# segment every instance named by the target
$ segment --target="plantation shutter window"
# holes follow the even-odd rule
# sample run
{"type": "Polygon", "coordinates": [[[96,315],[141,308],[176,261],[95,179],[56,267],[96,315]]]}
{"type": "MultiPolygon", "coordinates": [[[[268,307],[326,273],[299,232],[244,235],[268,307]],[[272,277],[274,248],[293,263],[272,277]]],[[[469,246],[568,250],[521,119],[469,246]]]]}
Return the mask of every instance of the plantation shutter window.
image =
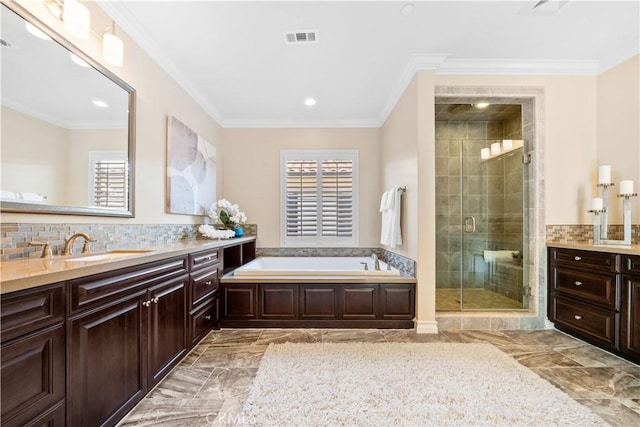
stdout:
{"type": "Polygon", "coordinates": [[[90,152],[90,162],[92,181],[92,186],[90,189],[90,197],[94,206],[118,209],[128,209],[128,160],[122,156],[120,152],[90,152]]]}
{"type": "Polygon", "coordinates": [[[284,246],[309,245],[354,245],[356,241],[356,184],[357,152],[348,150],[338,151],[303,151],[299,152],[285,151],[281,153],[282,204],[281,223],[281,241],[284,246]]]}

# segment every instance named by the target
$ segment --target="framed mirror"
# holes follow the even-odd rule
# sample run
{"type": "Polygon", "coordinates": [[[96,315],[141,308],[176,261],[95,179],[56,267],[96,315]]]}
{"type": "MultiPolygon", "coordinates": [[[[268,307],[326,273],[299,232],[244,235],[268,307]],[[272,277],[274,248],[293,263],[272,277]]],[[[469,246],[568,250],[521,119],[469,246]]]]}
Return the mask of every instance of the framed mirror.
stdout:
{"type": "Polygon", "coordinates": [[[135,90],[111,72],[81,51],[14,2],[9,5],[1,4],[1,52],[1,184],[0,211],[7,212],[134,217],[135,90]]]}

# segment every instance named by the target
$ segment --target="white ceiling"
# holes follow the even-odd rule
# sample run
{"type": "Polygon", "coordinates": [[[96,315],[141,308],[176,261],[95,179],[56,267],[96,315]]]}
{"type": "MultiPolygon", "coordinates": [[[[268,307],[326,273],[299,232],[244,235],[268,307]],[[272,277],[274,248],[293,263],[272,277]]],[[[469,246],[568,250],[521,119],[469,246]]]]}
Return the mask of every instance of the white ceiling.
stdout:
{"type": "Polygon", "coordinates": [[[531,12],[537,1],[413,1],[415,11],[406,17],[400,12],[406,1],[294,1],[282,2],[260,1],[99,1],[103,9],[200,103],[221,125],[227,127],[380,126],[417,69],[432,69],[441,74],[561,74],[594,75],[640,52],[640,0],[611,1],[549,0],[531,12]],[[318,30],[318,43],[287,45],[283,34],[288,30],[318,30]],[[310,96],[317,99],[317,105],[311,108],[303,105],[303,100],[310,96]]]}

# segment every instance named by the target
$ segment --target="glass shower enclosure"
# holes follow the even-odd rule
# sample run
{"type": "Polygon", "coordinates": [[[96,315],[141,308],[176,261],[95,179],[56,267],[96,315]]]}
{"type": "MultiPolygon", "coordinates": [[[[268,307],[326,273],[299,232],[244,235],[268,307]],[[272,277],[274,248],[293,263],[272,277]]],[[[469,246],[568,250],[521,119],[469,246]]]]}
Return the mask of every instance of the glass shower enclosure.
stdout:
{"type": "Polygon", "coordinates": [[[485,311],[522,310],[528,308],[527,263],[522,261],[527,259],[528,242],[527,223],[527,166],[523,158],[526,142],[522,140],[436,138],[436,251],[436,311],[485,311]]]}

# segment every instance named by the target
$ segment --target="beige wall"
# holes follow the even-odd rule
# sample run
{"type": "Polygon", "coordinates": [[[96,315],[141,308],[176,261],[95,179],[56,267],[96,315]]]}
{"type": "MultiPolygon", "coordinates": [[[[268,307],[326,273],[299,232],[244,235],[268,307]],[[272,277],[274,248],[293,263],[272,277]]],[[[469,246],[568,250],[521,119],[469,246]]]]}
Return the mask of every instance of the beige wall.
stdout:
{"type": "Polygon", "coordinates": [[[537,130],[543,134],[545,157],[544,171],[545,175],[545,215],[547,224],[591,224],[592,218],[587,212],[590,207],[590,201],[596,191],[597,173],[596,98],[596,77],[572,76],[454,76],[436,75],[435,85],[486,86],[498,87],[509,86],[514,88],[525,87],[536,87],[544,89],[544,116],[540,122],[545,126],[537,130]]]}
{"type": "MultiPolygon", "coordinates": [[[[125,53],[124,66],[120,68],[107,65],[101,58],[101,47],[99,37],[93,36],[87,41],[72,39],[72,42],[90,56],[100,62],[137,90],[136,117],[136,182],[135,201],[136,217],[132,219],[84,217],[78,216],[19,214],[2,213],[2,222],[68,222],[85,223],[92,222],[115,223],[135,223],[146,224],[153,223],[182,224],[201,223],[202,218],[195,216],[165,214],[165,203],[166,132],[168,115],[174,116],[216,146],[219,160],[223,154],[223,150],[220,126],[167,74],[136,44],[120,29],[117,35],[123,39],[125,53]]],[[[49,13],[41,2],[22,0],[17,2],[61,34],[66,36],[62,24],[49,13]]],[[[99,32],[111,25],[111,19],[94,2],[83,2],[90,9],[92,30],[99,32]]],[[[222,195],[223,181],[222,161],[218,160],[217,196],[222,195]]]]}
{"type": "Polygon", "coordinates": [[[2,125],[1,130],[1,155],[2,163],[0,184],[3,190],[18,192],[26,192],[37,193],[46,197],[50,201],[64,200],[66,196],[67,178],[66,173],[67,155],[69,144],[69,130],[32,117],[6,107],[2,107],[1,112],[2,125]]]}
{"type": "MultiPolygon", "coordinates": [[[[613,195],[618,193],[620,180],[633,180],[635,185],[634,191],[640,190],[640,54],[610,69],[598,76],[597,81],[597,158],[600,165],[608,164],[612,166],[613,195]]],[[[610,203],[610,223],[617,224],[622,224],[622,204],[619,199],[612,197],[610,203]]],[[[635,224],[640,223],[640,202],[635,198],[632,205],[632,219],[635,224]]]]}
{"type": "Polygon", "coordinates": [[[380,155],[379,130],[374,128],[363,129],[223,129],[223,137],[225,144],[224,169],[225,197],[245,210],[249,223],[258,224],[258,239],[257,243],[259,247],[280,247],[280,150],[345,149],[359,150],[359,247],[379,247],[380,225],[379,203],[381,194],[379,173],[380,155]]]}

